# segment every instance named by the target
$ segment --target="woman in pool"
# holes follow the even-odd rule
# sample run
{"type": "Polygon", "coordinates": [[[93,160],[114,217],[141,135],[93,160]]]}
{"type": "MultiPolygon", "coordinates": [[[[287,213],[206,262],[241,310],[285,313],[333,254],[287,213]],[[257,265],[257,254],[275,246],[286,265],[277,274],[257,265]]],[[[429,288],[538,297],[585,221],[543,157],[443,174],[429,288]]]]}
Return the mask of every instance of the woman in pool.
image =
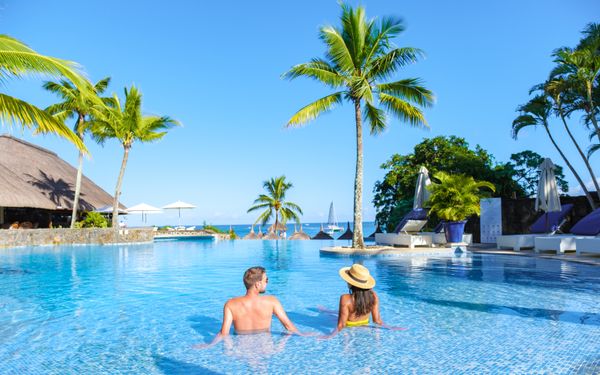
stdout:
{"type": "Polygon", "coordinates": [[[384,328],[396,330],[402,330],[405,328],[392,327],[385,325],[381,318],[379,310],[379,299],[376,293],[372,290],[376,283],[375,279],[371,276],[369,270],[361,264],[354,264],[350,267],[343,267],[339,272],[341,278],[348,283],[350,294],[344,294],[340,297],[337,327],[332,333],[324,338],[330,338],[334,336],[345,327],[357,327],[369,325],[369,315],[374,323],[384,328]]]}

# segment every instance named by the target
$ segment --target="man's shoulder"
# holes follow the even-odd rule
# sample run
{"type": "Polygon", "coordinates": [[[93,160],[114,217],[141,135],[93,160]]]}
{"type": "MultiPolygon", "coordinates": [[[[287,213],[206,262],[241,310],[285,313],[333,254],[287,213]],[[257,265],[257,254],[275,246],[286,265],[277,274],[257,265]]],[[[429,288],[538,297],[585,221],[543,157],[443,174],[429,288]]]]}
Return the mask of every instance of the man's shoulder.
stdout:
{"type": "Polygon", "coordinates": [[[279,301],[277,297],[272,295],[264,295],[260,297],[262,300],[273,304],[279,303],[279,301]]]}
{"type": "Polygon", "coordinates": [[[225,306],[229,306],[234,305],[241,301],[243,298],[243,296],[237,296],[239,297],[234,297],[229,299],[225,304],[225,306]]]}

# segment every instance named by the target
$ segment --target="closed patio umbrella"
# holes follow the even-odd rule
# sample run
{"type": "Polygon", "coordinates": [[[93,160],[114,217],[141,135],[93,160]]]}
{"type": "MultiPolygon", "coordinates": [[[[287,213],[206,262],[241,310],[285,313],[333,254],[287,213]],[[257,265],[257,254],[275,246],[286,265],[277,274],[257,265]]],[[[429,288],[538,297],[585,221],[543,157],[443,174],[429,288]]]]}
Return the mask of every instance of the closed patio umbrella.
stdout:
{"type": "Polygon", "coordinates": [[[197,207],[193,205],[185,202],[179,201],[177,201],[162,207],[164,209],[177,209],[179,214],[178,217],[179,217],[178,222],[178,226],[181,226],[181,210],[184,209],[192,209],[197,207]]]}
{"type": "Polygon", "coordinates": [[[428,199],[430,194],[427,186],[431,184],[428,169],[421,165],[418,175],[415,191],[413,209],[421,209],[428,199]]]}
{"type": "MultiPolygon", "coordinates": [[[[535,209],[543,211],[547,213],[561,211],[561,205],[554,171],[555,167],[550,158],[545,158],[538,168],[540,173],[539,175],[538,188],[535,204],[535,209]]],[[[546,215],[546,231],[549,232],[548,223],[548,215],[546,215]]]]}

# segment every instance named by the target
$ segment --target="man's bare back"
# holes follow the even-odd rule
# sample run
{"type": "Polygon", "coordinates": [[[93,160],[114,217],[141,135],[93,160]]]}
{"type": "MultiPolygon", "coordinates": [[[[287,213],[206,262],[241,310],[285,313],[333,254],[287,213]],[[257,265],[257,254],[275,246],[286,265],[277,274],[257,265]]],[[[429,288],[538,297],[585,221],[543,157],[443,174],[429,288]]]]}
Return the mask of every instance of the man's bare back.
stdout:
{"type": "MultiPolygon", "coordinates": [[[[273,296],[246,295],[230,299],[224,306],[224,322],[229,319],[230,315],[236,334],[242,334],[264,332],[270,331],[273,313],[277,316],[285,327],[292,332],[296,329],[289,320],[277,298],[273,296]]],[[[222,330],[221,334],[226,334],[222,330]]]]}
{"type": "Polygon", "coordinates": [[[236,333],[241,334],[264,332],[270,331],[271,326],[272,316],[276,315],[285,328],[292,333],[298,333],[297,329],[289,319],[278,299],[273,296],[261,296],[266,290],[268,283],[268,279],[265,269],[261,267],[252,267],[245,272],[244,277],[244,283],[247,289],[246,295],[230,299],[224,306],[223,317],[223,323],[221,329],[220,336],[228,336],[232,323],[236,333]]]}

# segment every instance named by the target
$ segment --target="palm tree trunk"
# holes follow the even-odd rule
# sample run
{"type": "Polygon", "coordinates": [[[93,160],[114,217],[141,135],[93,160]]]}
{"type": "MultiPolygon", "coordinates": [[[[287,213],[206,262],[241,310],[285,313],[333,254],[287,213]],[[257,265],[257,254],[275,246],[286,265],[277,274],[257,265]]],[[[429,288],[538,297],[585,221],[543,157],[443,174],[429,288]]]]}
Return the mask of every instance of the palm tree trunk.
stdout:
{"type": "Polygon", "coordinates": [[[119,200],[121,192],[121,188],[124,174],[127,162],[130,149],[130,146],[124,146],[124,153],[123,157],[120,171],[117,182],[113,204],[112,226],[114,229],[118,229],[118,216],[119,200]]]}
{"type": "Polygon", "coordinates": [[[278,232],[278,211],[276,208],[275,223],[274,231],[277,236],[278,232]]]}
{"type": "Polygon", "coordinates": [[[596,208],[595,204],[590,194],[581,178],[575,170],[564,154],[563,152],[557,144],[552,135],[547,125],[544,126],[544,127],[552,143],[559,153],[568,167],[576,178],[585,194],[592,209],[596,208]]]}
{"type": "MultiPolygon", "coordinates": [[[[75,224],[77,220],[77,215],[80,195],[82,174],[83,164],[83,153],[80,149],[78,159],[78,167],[77,171],[75,189],[75,193],[73,201],[72,215],[70,228],[75,228],[75,224]]],[[[81,129],[84,119],[84,117],[79,113],[78,123],[76,128],[81,129]]],[[[80,132],[78,132],[79,139],[83,142],[83,134],[80,132]]]]}
{"type": "Polygon", "coordinates": [[[587,157],[583,152],[578,143],[572,134],[567,124],[564,116],[562,110],[562,108],[559,104],[558,111],[559,109],[559,114],[561,118],[565,128],[569,136],[576,147],[588,170],[592,179],[597,195],[600,200],[600,187],[597,180],[592,168],[587,157]]]}
{"type": "Polygon", "coordinates": [[[354,190],[354,229],[352,243],[352,248],[365,248],[362,227],[362,202],[363,168],[363,154],[362,131],[362,122],[360,100],[354,100],[355,110],[356,132],[356,168],[354,190]]]}

